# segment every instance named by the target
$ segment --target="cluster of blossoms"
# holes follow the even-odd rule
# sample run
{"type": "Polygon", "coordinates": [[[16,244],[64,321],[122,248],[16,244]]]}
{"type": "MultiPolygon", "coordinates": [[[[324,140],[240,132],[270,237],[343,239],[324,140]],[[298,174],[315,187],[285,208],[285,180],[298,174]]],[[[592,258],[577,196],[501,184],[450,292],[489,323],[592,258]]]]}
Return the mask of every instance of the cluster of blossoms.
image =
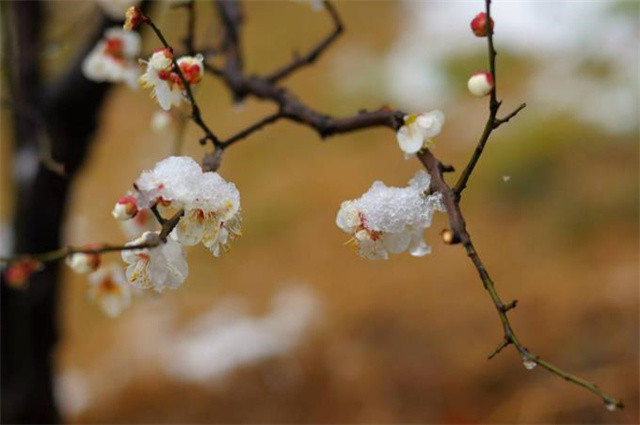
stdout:
{"type": "Polygon", "coordinates": [[[112,213],[115,218],[121,220],[136,220],[137,215],[153,206],[158,206],[164,210],[185,211],[165,243],[158,241],[158,232],[146,232],[139,238],[127,244],[138,246],[142,244],[156,245],[150,248],[126,250],[122,253],[123,260],[128,263],[127,278],[135,286],[146,289],[151,287],[160,292],[167,287],[173,289],[179,286],[186,277],[188,270],[182,245],[191,246],[201,242],[216,256],[227,250],[230,242],[239,236],[241,220],[239,192],[233,183],[228,183],[219,174],[212,172],[204,172],[196,161],[188,157],[170,157],[159,162],[152,170],[144,171],[135,182],[136,194],[123,197],[118,201],[112,213]]]}
{"type": "Polygon", "coordinates": [[[430,253],[430,248],[423,239],[423,230],[430,227],[434,210],[445,211],[439,194],[429,195],[430,175],[420,169],[409,182],[408,186],[403,188],[389,187],[377,180],[364,195],[358,199],[343,202],[337,215],[336,224],[344,231],[352,235],[351,241],[357,246],[359,256],[370,259],[388,259],[390,253],[395,254],[408,250],[412,256],[422,256],[430,253]]]}
{"type": "Polygon", "coordinates": [[[89,80],[99,82],[124,82],[133,88],[137,88],[137,80],[140,75],[136,61],[137,58],[140,53],[140,47],[141,41],[138,33],[124,31],[118,27],[114,27],[106,30],[103,37],[96,45],[83,61],[82,68],[83,75],[89,80]]]}
{"type": "MultiPolygon", "coordinates": [[[[147,65],[146,72],[138,79],[144,87],[152,90],[152,95],[158,102],[161,108],[166,111],[171,109],[172,106],[179,106],[183,98],[183,93],[185,88],[181,78],[174,68],[174,56],[171,50],[166,48],[162,48],[155,51],[146,64],[147,65]]],[[[179,68],[187,83],[192,86],[200,82],[204,73],[203,55],[197,55],[195,56],[185,56],[177,59],[176,64],[179,68]]]]}

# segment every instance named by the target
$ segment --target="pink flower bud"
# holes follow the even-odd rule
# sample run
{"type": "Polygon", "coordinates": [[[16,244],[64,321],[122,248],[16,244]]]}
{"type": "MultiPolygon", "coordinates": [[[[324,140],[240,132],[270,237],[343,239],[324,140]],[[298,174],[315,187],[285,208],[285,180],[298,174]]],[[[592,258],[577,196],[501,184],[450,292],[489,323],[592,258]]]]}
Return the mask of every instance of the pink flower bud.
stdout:
{"type": "Polygon", "coordinates": [[[39,269],[40,269],[41,264],[31,259],[25,260],[11,264],[5,271],[5,277],[8,285],[15,288],[23,288],[31,274],[39,269]]]}
{"type": "Polygon", "coordinates": [[[492,18],[489,21],[489,33],[487,30],[487,17],[485,11],[477,14],[471,22],[471,28],[474,34],[478,37],[486,37],[488,34],[493,32],[494,23],[492,18]]]}
{"type": "Polygon", "coordinates": [[[478,72],[471,76],[471,77],[468,81],[468,88],[471,93],[475,96],[481,97],[487,95],[492,91],[494,86],[494,82],[492,76],[489,72],[485,71],[483,72],[478,72]]]}
{"type": "Polygon", "coordinates": [[[66,259],[66,262],[69,267],[77,273],[84,274],[89,273],[95,271],[99,267],[101,260],[99,254],[93,253],[77,253],[69,255],[66,259]]]}
{"type": "Polygon", "coordinates": [[[116,219],[121,221],[128,220],[132,218],[137,214],[138,210],[137,202],[134,196],[126,196],[118,200],[112,212],[112,216],[116,219]]]}
{"type": "Polygon", "coordinates": [[[140,24],[144,22],[145,18],[146,18],[139,7],[135,6],[131,6],[125,13],[125,22],[122,28],[126,31],[132,31],[138,28],[140,24]]]}

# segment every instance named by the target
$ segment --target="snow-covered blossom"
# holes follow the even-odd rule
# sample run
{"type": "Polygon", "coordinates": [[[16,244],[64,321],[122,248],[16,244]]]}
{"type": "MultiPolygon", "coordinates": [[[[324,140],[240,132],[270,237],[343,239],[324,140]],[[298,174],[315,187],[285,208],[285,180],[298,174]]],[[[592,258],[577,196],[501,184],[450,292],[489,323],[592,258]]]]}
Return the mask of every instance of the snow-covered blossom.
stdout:
{"type": "Polygon", "coordinates": [[[158,133],[162,133],[167,130],[171,126],[172,120],[171,113],[163,110],[158,110],[152,115],[151,122],[151,128],[154,132],[158,133]]]}
{"type": "Polygon", "coordinates": [[[135,184],[140,196],[149,206],[158,201],[176,208],[184,208],[184,214],[172,234],[177,240],[185,245],[194,245],[202,242],[216,257],[227,249],[229,242],[240,235],[241,218],[240,213],[240,195],[235,185],[226,181],[216,172],[203,172],[199,164],[190,157],[169,157],[157,164],[153,170],[143,172],[135,184]]]}
{"type": "Polygon", "coordinates": [[[70,268],[77,273],[84,274],[88,273],[93,272],[99,267],[101,259],[99,254],[95,253],[75,253],[68,256],[65,261],[70,268]]]}
{"type": "Polygon", "coordinates": [[[122,231],[130,238],[137,238],[145,232],[148,231],[157,231],[159,225],[152,212],[149,208],[141,208],[135,216],[131,219],[123,221],[120,221],[122,231]]]}
{"type": "Polygon", "coordinates": [[[142,0],[96,0],[98,4],[104,13],[111,18],[115,20],[121,20],[125,19],[125,14],[128,9],[133,6],[137,6],[142,0]]]}
{"type": "Polygon", "coordinates": [[[399,253],[409,250],[412,256],[422,256],[430,253],[430,247],[424,242],[423,230],[430,227],[434,210],[444,211],[440,194],[427,195],[430,183],[430,175],[421,170],[409,181],[409,185],[403,188],[389,187],[379,181],[374,182],[370,189],[359,199],[343,202],[337,215],[336,222],[341,229],[353,236],[350,241],[355,244],[361,257],[372,259],[387,259],[390,253],[399,253]]]}
{"type": "Polygon", "coordinates": [[[112,216],[117,220],[122,220],[120,221],[128,220],[136,216],[138,212],[138,208],[136,198],[133,196],[129,195],[119,199],[112,211],[112,216]]]}
{"type": "Polygon", "coordinates": [[[491,74],[486,71],[478,72],[472,75],[468,81],[468,88],[471,93],[475,96],[482,97],[487,95],[492,91],[494,86],[494,82],[491,74]]]}
{"type": "MultiPolygon", "coordinates": [[[[470,24],[472,31],[477,37],[486,37],[488,34],[486,26],[487,24],[487,16],[485,12],[481,12],[476,15],[470,24]]],[[[489,27],[490,31],[493,31],[494,23],[493,19],[489,19],[489,27]]]]}
{"type": "Polygon", "coordinates": [[[397,140],[400,148],[407,154],[415,154],[424,147],[429,147],[432,142],[431,138],[437,136],[440,132],[445,120],[444,114],[440,110],[435,110],[427,113],[406,115],[404,118],[404,125],[400,127],[397,133],[397,140]]]}
{"type": "MultiPolygon", "coordinates": [[[[122,259],[129,264],[126,270],[126,278],[134,287],[142,289],[152,288],[159,292],[166,288],[177,289],[185,279],[188,273],[188,266],[184,251],[181,245],[171,238],[167,238],[166,242],[150,248],[122,250],[122,259]]],[[[145,232],[141,237],[126,244],[126,246],[137,245],[147,243],[159,237],[158,233],[152,232],[145,232]]]]}
{"type": "MultiPolygon", "coordinates": [[[[178,73],[174,72],[173,63],[174,58],[172,52],[167,48],[156,50],[147,63],[147,68],[145,73],[140,77],[139,81],[144,87],[152,89],[152,97],[156,98],[162,109],[168,110],[173,106],[179,106],[182,100],[183,96],[184,87],[178,73]]],[[[198,55],[194,57],[188,56],[180,58],[176,62],[189,85],[194,85],[200,82],[204,73],[203,55],[198,55]]]]}
{"type": "Polygon", "coordinates": [[[121,267],[115,264],[112,264],[107,267],[100,268],[89,276],[89,287],[88,294],[90,299],[98,304],[107,315],[112,318],[118,316],[125,308],[129,306],[131,298],[131,289],[127,282],[121,267]]]}
{"type": "Polygon", "coordinates": [[[136,88],[139,74],[136,59],[140,52],[140,35],[134,32],[126,32],[119,28],[115,27],[106,30],[103,37],[85,59],[82,65],[82,70],[83,74],[87,79],[98,82],[125,82],[131,87],[136,88]]]}

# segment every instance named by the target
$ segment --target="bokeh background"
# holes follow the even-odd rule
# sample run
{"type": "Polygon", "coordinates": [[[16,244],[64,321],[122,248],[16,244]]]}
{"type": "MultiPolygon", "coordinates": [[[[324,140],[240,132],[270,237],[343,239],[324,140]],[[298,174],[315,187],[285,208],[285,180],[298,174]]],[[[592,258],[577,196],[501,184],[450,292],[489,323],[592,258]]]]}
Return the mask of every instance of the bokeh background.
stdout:
{"type": "MultiPolygon", "coordinates": [[[[538,368],[528,372],[511,348],[488,362],[487,355],[501,339],[501,327],[489,299],[461,247],[442,245],[438,234],[447,224],[445,215],[437,216],[427,235],[434,252],[423,259],[400,255],[374,263],[357,257],[334,222],[340,202],[360,196],[376,180],[401,187],[421,167],[417,161],[404,159],[391,132],[381,129],[339,136],[322,143],[311,130],[288,122],[277,123],[228,150],[219,173],[237,185],[242,196],[243,237],[219,260],[201,246],[188,249],[189,277],[178,291],[136,295],[130,308],[113,321],[87,300],[87,278],[65,271],[61,313],[63,331],[57,352],[56,394],[66,422],[87,423],[638,423],[639,370],[638,165],[638,79],[639,5],[636,1],[494,2],[499,94],[505,113],[525,100],[529,107],[493,135],[462,202],[470,232],[504,300],[520,300],[510,317],[521,339],[537,354],[623,398],[626,410],[608,413],[598,398],[538,368]]],[[[316,109],[339,116],[386,105],[412,111],[443,110],[448,120],[436,143],[436,156],[462,170],[487,119],[486,99],[472,98],[465,89],[468,75],[486,67],[486,42],[471,35],[468,22],[484,7],[482,1],[448,2],[337,1],[347,31],[319,62],[284,82],[316,109]]],[[[146,92],[122,86],[112,92],[101,113],[99,130],[89,158],[75,184],[64,236],[69,244],[127,240],[109,211],[139,174],[173,152],[177,127],[158,135],[150,129],[151,117],[157,109],[146,92]]],[[[245,3],[244,52],[248,71],[264,73],[288,61],[292,50],[305,51],[331,29],[329,18],[302,2],[249,1],[245,3]]],[[[92,2],[50,2],[46,71],[55,76],[78,46],[99,10],[92,2]]],[[[203,82],[196,95],[209,125],[221,136],[229,135],[273,111],[273,106],[253,99],[234,107],[224,87],[211,77],[203,82]]],[[[8,111],[2,111],[2,233],[6,247],[12,202],[11,181],[19,162],[12,162],[8,111]]],[[[172,41],[184,35],[185,13],[159,2],[152,13],[172,41]]],[[[220,26],[209,3],[198,1],[198,42],[201,46],[218,37],[220,26]]],[[[198,127],[186,127],[183,152],[198,159],[203,155],[198,127]]],[[[143,31],[145,52],[158,46],[153,36],[143,31]]],[[[117,253],[103,260],[120,263],[117,253]]]]}

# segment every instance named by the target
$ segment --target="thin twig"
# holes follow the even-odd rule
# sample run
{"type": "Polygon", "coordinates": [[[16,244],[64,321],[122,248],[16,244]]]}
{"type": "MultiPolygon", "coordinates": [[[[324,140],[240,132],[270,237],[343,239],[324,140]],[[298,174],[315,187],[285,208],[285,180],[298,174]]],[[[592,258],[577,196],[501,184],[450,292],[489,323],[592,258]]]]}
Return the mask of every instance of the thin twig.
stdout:
{"type": "Polygon", "coordinates": [[[294,57],[291,63],[265,77],[269,82],[274,83],[288,76],[304,66],[313,64],[319,57],[342,33],[344,29],[342,22],[337,12],[333,6],[328,0],[323,1],[323,6],[332,19],[334,26],[333,30],[322,40],[305,55],[298,57],[294,57]]]}
{"type": "Polygon", "coordinates": [[[266,117],[244,129],[228,139],[220,143],[220,147],[224,149],[230,146],[238,141],[247,137],[251,134],[261,129],[265,126],[269,124],[273,123],[282,118],[283,118],[283,114],[279,111],[266,117]]]}
{"type": "Polygon", "coordinates": [[[508,121],[513,117],[521,110],[526,107],[526,104],[521,104],[515,111],[508,115],[503,119],[497,119],[497,114],[502,102],[497,100],[496,58],[497,54],[494,47],[493,36],[493,29],[491,25],[491,0],[485,0],[486,10],[486,19],[485,30],[487,34],[487,43],[489,62],[489,71],[493,80],[493,88],[490,93],[489,104],[489,115],[483,131],[478,141],[475,149],[467,165],[460,176],[455,186],[454,190],[459,197],[465,188],[472,173],[483,152],[485,146],[492,132],[502,124],[508,121]]]}
{"type": "MultiPolygon", "coordinates": [[[[204,131],[206,138],[212,141],[216,146],[219,142],[219,140],[203,120],[201,114],[200,109],[193,94],[191,86],[184,76],[174,56],[173,57],[172,62],[174,70],[179,77],[188,98],[191,104],[191,119],[204,131]]],[[[169,50],[173,54],[173,49],[160,30],[148,16],[145,16],[143,22],[150,26],[153,31],[165,48],[169,50]]]]}
{"type": "Polygon", "coordinates": [[[153,248],[165,242],[168,236],[177,225],[180,219],[184,214],[184,210],[180,210],[174,214],[170,219],[164,219],[155,209],[155,205],[151,208],[162,226],[157,238],[151,240],[143,243],[132,245],[114,245],[106,243],[83,246],[68,246],[48,252],[33,254],[20,254],[10,257],[4,257],[0,258],[0,263],[8,264],[27,260],[31,260],[43,263],[57,261],[65,258],[73,254],[83,253],[86,254],[101,254],[111,252],[117,252],[149,248],[153,248]]]}

